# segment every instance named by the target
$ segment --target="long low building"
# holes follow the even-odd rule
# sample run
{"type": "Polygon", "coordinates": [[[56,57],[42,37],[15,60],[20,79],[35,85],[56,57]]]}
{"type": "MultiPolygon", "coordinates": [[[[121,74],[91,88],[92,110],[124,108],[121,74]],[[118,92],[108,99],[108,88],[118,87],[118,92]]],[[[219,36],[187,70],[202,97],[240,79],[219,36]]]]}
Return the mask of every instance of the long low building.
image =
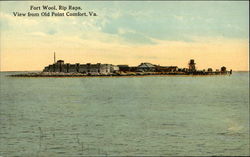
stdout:
{"type": "Polygon", "coordinates": [[[44,72],[55,72],[74,73],[96,73],[105,74],[117,72],[172,72],[177,71],[178,68],[175,66],[171,66],[169,67],[156,65],[149,63],[141,63],[140,65],[131,67],[127,65],[121,65],[103,64],[99,63],[95,64],[88,63],[86,64],[82,64],[78,63],[74,64],[64,63],[64,61],[63,60],[59,60],[55,63],[45,67],[43,71],[44,72]]]}
{"type": "Polygon", "coordinates": [[[109,73],[113,73],[117,71],[119,71],[119,67],[115,65],[109,64],[100,64],[102,63],[92,64],[91,63],[83,64],[75,63],[77,64],[71,64],[67,63],[65,64],[63,60],[58,60],[57,62],[48,66],[44,68],[43,72],[56,72],[73,73],[109,73]]]}

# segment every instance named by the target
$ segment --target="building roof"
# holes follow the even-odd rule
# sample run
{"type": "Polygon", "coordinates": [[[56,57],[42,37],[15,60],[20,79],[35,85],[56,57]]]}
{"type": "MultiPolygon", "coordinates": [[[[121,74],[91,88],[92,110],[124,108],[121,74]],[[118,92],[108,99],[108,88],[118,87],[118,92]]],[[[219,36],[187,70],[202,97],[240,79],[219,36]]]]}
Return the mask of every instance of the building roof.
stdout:
{"type": "Polygon", "coordinates": [[[128,67],[128,65],[116,65],[119,67],[128,67]]]}
{"type": "Polygon", "coordinates": [[[152,68],[156,66],[150,63],[142,63],[137,67],[142,68],[152,68]]]}

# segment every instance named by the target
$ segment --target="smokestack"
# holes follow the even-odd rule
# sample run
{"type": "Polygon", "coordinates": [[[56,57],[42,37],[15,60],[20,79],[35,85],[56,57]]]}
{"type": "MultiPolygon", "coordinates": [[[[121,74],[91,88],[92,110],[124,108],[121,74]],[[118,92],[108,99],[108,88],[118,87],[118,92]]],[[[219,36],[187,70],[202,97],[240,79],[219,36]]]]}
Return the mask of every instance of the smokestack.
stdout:
{"type": "Polygon", "coordinates": [[[54,51],[54,63],[56,63],[56,55],[54,51]]]}

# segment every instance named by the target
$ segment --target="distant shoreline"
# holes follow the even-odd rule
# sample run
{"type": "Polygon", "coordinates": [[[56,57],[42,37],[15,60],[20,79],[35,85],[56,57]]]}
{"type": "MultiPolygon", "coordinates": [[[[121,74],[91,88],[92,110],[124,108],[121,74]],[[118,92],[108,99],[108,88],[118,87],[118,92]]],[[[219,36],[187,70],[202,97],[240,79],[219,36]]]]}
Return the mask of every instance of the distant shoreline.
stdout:
{"type": "MultiPolygon", "coordinates": [[[[42,72],[39,70],[32,70],[30,71],[0,71],[1,72],[42,72]]],[[[250,70],[248,71],[232,71],[235,72],[250,72],[250,70]]]]}
{"type": "Polygon", "coordinates": [[[195,77],[200,76],[204,77],[209,76],[226,76],[226,75],[230,76],[232,74],[226,73],[204,73],[206,74],[192,73],[125,73],[117,74],[119,73],[107,74],[90,74],[72,73],[28,73],[24,74],[20,74],[8,75],[10,77],[20,77],[39,78],[77,78],[81,78],[100,77],[109,77],[107,78],[114,77],[143,77],[166,76],[170,76],[189,77],[195,77]]]}

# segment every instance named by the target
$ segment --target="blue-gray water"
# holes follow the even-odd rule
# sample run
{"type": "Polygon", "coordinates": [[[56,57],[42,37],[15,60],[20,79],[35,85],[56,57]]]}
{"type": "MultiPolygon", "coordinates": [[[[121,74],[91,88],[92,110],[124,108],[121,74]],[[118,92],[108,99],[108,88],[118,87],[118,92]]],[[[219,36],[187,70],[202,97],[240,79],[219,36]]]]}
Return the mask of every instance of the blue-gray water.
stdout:
{"type": "Polygon", "coordinates": [[[0,109],[0,156],[46,156],[111,155],[164,155],[168,156],[189,155],[249,155],[249,73],[235,73],[231,76],[193,77],[140,77],[118,78],[14,78],[5,76],[11,73],[1,72],[0,109]]]}

